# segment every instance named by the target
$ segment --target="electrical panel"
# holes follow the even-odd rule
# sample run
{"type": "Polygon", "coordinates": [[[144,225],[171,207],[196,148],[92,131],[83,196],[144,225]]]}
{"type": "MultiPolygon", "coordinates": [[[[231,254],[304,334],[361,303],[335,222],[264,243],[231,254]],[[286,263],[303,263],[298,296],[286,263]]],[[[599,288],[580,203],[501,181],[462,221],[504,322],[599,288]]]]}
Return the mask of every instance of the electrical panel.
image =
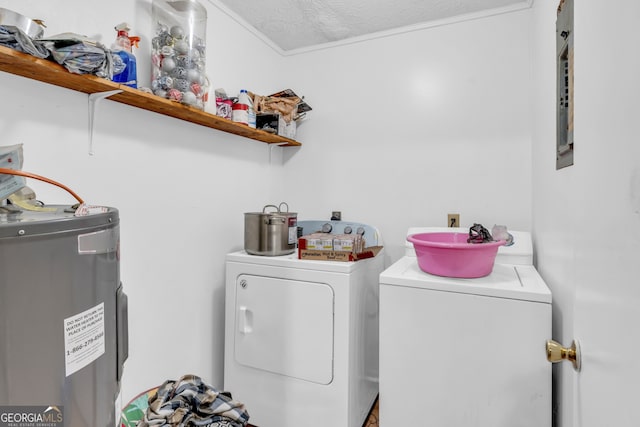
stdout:
{"type": "Polygon", "coordinates": [[[556,26],[557,81],[556,116],[557,129],[556,148],[556,169],[560,169],[573,164],[574,140],[574,58],[573,11],[573,0],[561,0],[559,5],[556,26]]]}

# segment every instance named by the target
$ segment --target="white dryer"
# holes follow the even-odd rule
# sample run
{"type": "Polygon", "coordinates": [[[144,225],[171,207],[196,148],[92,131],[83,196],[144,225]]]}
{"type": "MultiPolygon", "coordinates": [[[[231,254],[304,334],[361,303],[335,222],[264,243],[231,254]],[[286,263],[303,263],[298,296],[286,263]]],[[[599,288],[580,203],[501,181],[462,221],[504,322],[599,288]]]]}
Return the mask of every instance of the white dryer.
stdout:
{"type": "MultiPolygon", "coordinates": [[[[263,427],[361,427],[378,394],[378,347],[379,331],[378,280],[383,268],[384,250],[372,258],[351,262],[299,260],[296,254],[275,257],[255,256],[242,251],[226,255],[226,306],[224,388],[232,393],[234,398],[246,404],[251,423],[263,427]]],[[[345,227],[363,232],[370,246],[381,244],[377,229],[360,224],[334,221],[323,221],[331,226],[336,233],[342,233],[345,227]]],[[[309,221],[298,221],[298,227],[311,227],[309,221]]]]}
{"type": "MultiPolygon", "coordinates": [[[[406,255],[380,274],[380,426],[401,426],[405,425],[451,427],[469,426],[490,427],[551,427],[551,365],[545,358],[545,342],[551,335],[551,293],[532,264],[532,247],[530,233],[511,232],[514,236],[514,246],[500,248],[491,275],[482,278],[470,279],[443,278],[423,272],[418,266],[413,247],[408,243],[406,255]]],[[[407,234],[432,231],[468,232],[468,229],[412,228],[407,234]]]]}

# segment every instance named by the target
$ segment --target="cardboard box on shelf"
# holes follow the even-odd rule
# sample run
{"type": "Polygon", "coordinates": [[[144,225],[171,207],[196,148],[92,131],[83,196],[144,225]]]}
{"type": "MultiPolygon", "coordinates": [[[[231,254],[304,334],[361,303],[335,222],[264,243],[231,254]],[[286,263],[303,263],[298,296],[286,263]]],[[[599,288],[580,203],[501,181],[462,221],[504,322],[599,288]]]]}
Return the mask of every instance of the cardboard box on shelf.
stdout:
{"type": "Polygon", "coordinates": [[[285,89],[285,90],[269,95],[269,97],[280,98],[292,98],[300,101],[297,103],[297,113],[300,114],[313,110],[304,100],[304,97],[299,97],[290,89],[285,89]]]}
{"type": "Polygon", "coordinates": [[[274,113],[262,113],[256,115],[256,128],[285,137],[292,139],[295,139],[296,133],[296,123],[293,119],[290,123],[287,123],[280,114],[274,113]]]}

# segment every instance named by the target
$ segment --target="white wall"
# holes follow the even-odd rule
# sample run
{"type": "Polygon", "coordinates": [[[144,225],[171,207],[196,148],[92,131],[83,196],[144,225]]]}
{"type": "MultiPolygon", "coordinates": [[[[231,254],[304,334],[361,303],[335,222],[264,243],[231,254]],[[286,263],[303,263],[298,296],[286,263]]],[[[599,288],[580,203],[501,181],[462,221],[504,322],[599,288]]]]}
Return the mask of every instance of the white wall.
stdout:
{"type": "MultiPolygon", "coordinates": [[[[568,335],[564,331],[572,329],[573,305],[575,290],[575,282],[573,278],[575,243],[575,203],[573,189],[575,167],[569,167],[556,171],[555,160],[556,138],[556,36],[555,27],[557,3],[549,1],[537,1],[534,6],[535,32],[533,52],[534,82],[532,95],[533,111],[533,226],[536,264],[539,271],[552,290],[553,296],[553,338],[560,341],[568,335]]],[[[554,375],[554,415],[561,424],[567,426],[572,425],[572,411],[557,412],[572,401],[571,378],[573,372],[563,366],[555,365],[553,369],[554,375]]],[[[576,154],[579,159],[579,151],[583,149],[580,143],[576,154]]]]}
{"type": "MultiPolygon", "coordinates": [[[[123,393],[125,401],[141,390],[191,371],[215,385],[222,385],[224,253],[243,247],[243,212],[259,210],[264,204],[285,200],[301,219],[328,218],[332,210],[341,210],[345,219],[378,225],[386,241],[388,264],[401,256],[407,227],[418,225],[445,225],[447,212],[460,213],[463,226],[479,221],[489,227],[498,222],[523,231],[531,228],[530,55],[530,12],[523,11],[281,58],[235,23],[209,5],[208,68],[213,87],[224,87],[232,94],[242,87],[264,94],[289,87],[305,97],[314,109],[298,131],[302,148],[273,148],[274,159],[269,163],[269,146],[107,101],[100,104],[95,127],[95,156],[87,156],[87,95],[0,73],[5,102],[0,107],[3,144],[25,143],[25,169],[64,182],[89,201],[118,207],[121,211],[122,278],[130,298],[130,358],[124,370],[123,393]]],[[[104,35],[110,44],[114,25],[126,19],[142,38],[138,69],[145,70],[150,30],[149,2],[88,3],[77,0],[56,4],[41,0],[20,3],[20,13],[47,20],[49,36],[62,31],[104,35]]],[[[34,182],[40,198],[48,202],[73,203],[66,194],[34,182]]],[[[16,9],[12,1],[0,0],[0,6],[16,9]]]]}
{"type": "Polygon", "coordinates": [[[444,26],[298,55],[287,59],[291,66],[302,71],[292,76],[292,86],[306,96],[313,110],[308,121],[299,127],[303,147],[288,160],[285,171],[290,203],[306,217],[325,218],[334,210],[342,210],[343,218],[374,224],[381,229],[391,262],[401,255],[408,226],[446,225],[447,213],[460,213],[464,227],[478,221],[489,228],[494,224],[503,224],[513,229],[530,230],[531,165],[529,84],[530,80],[529,15],[528,10],[444,26]]]}
{"type": "Polygon", "coordinates": [[[635,53],[638,39],[635,22],[640,12],[639,3],[629,0],[612,5],[599,2],[575,2],[575,143],[574,166],[555,171],[555,26],[557,2],[538,1],[534,7],[535,23],[534,75],[533,176],[533,227],[538,269],[552,290],[554,298],[554,338],[568,346],[574,338],[582,342],[583,369],[578,375],[568,363],[555,366],[558,426],[637,425],[636,394],[635,390],[640,374],[637,358],[640,342],[632,329],[638,322],[640,232],[640,170],[639,166],[640,146],[637,142],[637,118],[640,114],[640,107],[637,101],[640,61],[635,53]]]}
{"type": "MultiPolygon", "coordinates": [[[[243,244],[243,213],[260,210],[267,203],[283,198],[282,158],[276,150],[270,164],[268,145],[104,100],[97,107],[94,140],[95,156],[88,156],[88,128],[87,95],[0,72],[3,101],[0,105],[1,146],[23,142],[26,160],[24,170],[46,176],[69,186],[88,202],[114,206],[121,211],[121,276],[130,304],[130,356],[124,369],[123,396],[125,401],[140,391],[186,373],[195,373],[218,387],[222,387],[224,300],[224,257],[227,252],[241,249],[243,244]]],[[[261,93],[271,93],[283,87],[277,68],[280,58],[214,8],[209,6],[207,71],[214,87],[224,87],[233,95],[244,85],[261,93]],[[229,34],[238,31],[233,37],[238,45],[228,44],[229,34]],[[257,73],[257,64],[264,66],[257,73]]],[[[65,31],[87,34],[104,34],[108,44],[114,36],[113,26],[126,20],[142,38],[141,46],[148,52],[151,19],[148,2],[24,1],[18,5],[11,1],[1,0],[0,6],[45,19],[49,36],[65,31]]],[[[28,181],[46,203],[75,203],[64,191],[37,181],[28,181]]],[[[148,56],[138,52],[139,68],[144,71],[148,56]]],[[[140,71],[140,78],[148,84],[148,72],[140,71]]]]}

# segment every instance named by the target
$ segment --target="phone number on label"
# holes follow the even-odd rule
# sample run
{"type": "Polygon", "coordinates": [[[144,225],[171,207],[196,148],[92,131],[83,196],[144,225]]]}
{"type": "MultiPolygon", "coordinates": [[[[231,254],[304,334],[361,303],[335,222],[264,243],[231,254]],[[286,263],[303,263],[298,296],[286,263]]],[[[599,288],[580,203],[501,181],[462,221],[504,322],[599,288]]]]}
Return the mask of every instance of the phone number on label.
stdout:
{"type": "Polygon", "coordinates": [[[82,343],[80,343],[72,347],[71,349],[67,350],[67,355],[71,355],[81,351],[86,348],[89,347],[95,342],[104,336],[104,332],[101,332],[93,337],[86,340],[82,343]]]}

